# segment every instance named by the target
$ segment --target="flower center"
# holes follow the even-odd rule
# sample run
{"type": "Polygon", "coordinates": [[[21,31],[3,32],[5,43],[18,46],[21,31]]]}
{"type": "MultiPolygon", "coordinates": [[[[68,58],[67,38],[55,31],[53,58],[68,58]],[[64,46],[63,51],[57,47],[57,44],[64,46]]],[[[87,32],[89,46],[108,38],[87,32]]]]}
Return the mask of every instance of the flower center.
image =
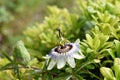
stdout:
{"type": "Polygon", "coordinates": [[[59,53],[65,53],[71,50],[73,46],[69,44],[66,45],[57,47],[56,49],[55,47],[55,51],[59,53]]]}

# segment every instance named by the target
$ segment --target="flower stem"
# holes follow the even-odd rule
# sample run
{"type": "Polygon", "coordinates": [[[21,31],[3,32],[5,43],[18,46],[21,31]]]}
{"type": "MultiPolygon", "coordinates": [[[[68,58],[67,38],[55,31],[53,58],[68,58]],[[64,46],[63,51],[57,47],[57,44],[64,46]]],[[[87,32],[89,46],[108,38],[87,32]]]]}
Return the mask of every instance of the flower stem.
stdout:
{"type": "Polygon", "coordinates": [[[72,76],[71,79],[74,80],[76,80],[75,73],[74,74],[74,69],[72,67],[72,74],[71,72],[72,76]]]}
{"type": "Polygon", "coordinates": [[[91,61],[87,61],[86,63],[81,64],[81,66],[74,72],[76,73],[86,66],[92,63],[94,63],[94,61],[92,59],[91,61]]]}
{"type": "Polygon", "coordinates": [[[102,79],[94,74],[88,70],[86,70],[88,73],[99,80],[103,80],[102,79]]]}
{"type": "MultiPolygon", "coordinates": [[[[33,67],[28,67],[24,66],[26,67],[18,67],[19,69],[22,68],[30,68],[34,70],[41,70],[39,68],[33,67]]],[[[11,68],[7,68],[3,70],[8,70],[15,69],[13,67],[11,68]]]]}
{"type": "Polygon", "coordinates": [[[21,80],[20,72],[18,66],[19,65],[14,65],[15,69],[14,67],[14,71],[17,76],[19,80],[21,80]]]}

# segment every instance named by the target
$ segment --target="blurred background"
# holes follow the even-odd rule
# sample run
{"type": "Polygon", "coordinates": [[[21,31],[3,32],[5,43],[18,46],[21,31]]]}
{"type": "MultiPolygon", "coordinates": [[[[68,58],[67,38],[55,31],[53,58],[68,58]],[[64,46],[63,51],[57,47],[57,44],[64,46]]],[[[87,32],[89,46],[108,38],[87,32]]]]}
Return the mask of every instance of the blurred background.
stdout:
{"type": "Polygon", "coordinates": [[[0,0],[0,53],[2,50],[6,50],[4,51],[10,52],[12,47],[15,42],[23,37],[22,35],[23,31],[27,27],[34,25],[35,23],[39,23],[43,21],[44,17],[48,15],[47,8],[48,6],[52,6],[54,5],[60,8],[66,8],[70,11],[72,12],[72,11],[74,7],[73,7],[75,4],[74,0],[0,0]]]}

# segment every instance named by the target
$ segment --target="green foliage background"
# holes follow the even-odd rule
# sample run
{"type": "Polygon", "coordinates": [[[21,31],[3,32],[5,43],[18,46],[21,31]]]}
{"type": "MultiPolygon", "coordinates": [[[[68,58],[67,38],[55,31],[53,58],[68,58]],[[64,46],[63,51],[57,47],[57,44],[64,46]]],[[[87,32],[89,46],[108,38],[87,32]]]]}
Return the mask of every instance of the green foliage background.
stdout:
{"type": "MultiPolygon", "coordinates": [[[[6,6],[5,7],[1,5],[1,13],[2,17],[0,18],[2,23],[0,23],[3,27],[0,29],[3,37],[4,34],[12,44],[21,38],[24,41],[26,48],[30,54],[31,58],[31,59],[28,64],[32,69],[29,68],[18,63],[17,66],[20,67],[24,67],[15,69],[16,67],[15,68],[14,58],[17,56],[13,56],[11,55],[10,57],[4,52],[1,54],[5,56],[4,58],[0,57],[0,68],[1,66],[0,78],[3,80],[8,80],[8,76],[10,80],[20,79],[25,80],[119,80],[120,70],[120,62],[119,64],[120,58],[120,26],[119,22],[120,16],[120,5],[119,7],[120,1],[118,0],[76,0],[76,2],[68,1],[52,1],[46,0],[45,2],[36,0],[34,1],[30,0],[25,2],[29,4],[27,4],[26,5],[24,1],[23,2],[18,0],[19,5],[15,3],[13,6],[14,0],[11,4],[11,2],[0,2],[8,6],[8,8],[10,8],[12,12],[10,12],[6,10],[6,6]],[[73,70],[69,66],[65,66],[63,69],[59,70],[55,68],[51,71],[47,71],[46,68],[47,67],[46,62],[47,61],[42,58],[47,54],[49,54],[49,51],[59,43],[59,42],[56,30],[57,27],[60,27],[65,38],[73,42],[77,39],[79,38],[81,40],[80,44],[82,53],[86,56],[86,58],[81,60],[76,60],[76,66],[73,70]],[[4,27],[9,24],[10,20],[14,19],[15,22],[16,20],[17,13],[18,14],[24,18],[26,18],[26,15],[30,16],[25,12],[29,12],[30,15],[33,15],[39,8],[40,3],[45,8],[40,8],[42,11],[46,13],[46,9],[47,7],[47,13],[44,18],[44,20],[42,16],[43,21],[39,22],[37,21],[39,20],[32,21],[28,21],[29,24],[30,22],[35,23],[34,24],[21,32],[23,32],[23,34],[19,34],[19,39],[17,34],[17,36],[17,40],[13,40],[14,39],[16,39],[16,37],[8,38],[9,36],[4,31],[4,27]],[[55,2],[57,6],[50,6],[46,7],[46,3],[47,4],[54,4],[55,2]],[[17,69],[20,69],[16,75],[14,70],[18,70],[17,69]],[[16,16],[13,17],[13,12],[16,16]],[[73,8],[69,7],[73,5],[73,8]],[[63,8],[66,7],[68,8],[63,8]],[[5,76],[7,77],[2,77],[5,76]]],[[[12,53],[16,54],[15,53],[14,50],[12,53]]],[[[24,62],[25,59],[22,57],[24,62]]],[[[24,56],[28,57],[27,55],[24,56]]],[[[30,19],[29,17],[28,20],[30,19]]]]}

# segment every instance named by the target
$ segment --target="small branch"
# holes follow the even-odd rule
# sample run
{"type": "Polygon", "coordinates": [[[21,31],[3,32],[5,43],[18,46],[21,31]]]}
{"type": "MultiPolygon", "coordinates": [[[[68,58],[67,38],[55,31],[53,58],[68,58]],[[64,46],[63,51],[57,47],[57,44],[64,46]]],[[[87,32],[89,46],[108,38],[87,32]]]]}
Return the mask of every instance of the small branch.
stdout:
{"type": "Polygon", "coordinates": [[[90,61],[89,61],[86,63],[85,63],[78,68],[75,72],[76,73],[86,66],[92,63],[94,63],[94,61],[92,60],[90,61]]]}
{"type": "Polygon", "coordinates": [[[88,70],[87,71],[88,73],[93,76],[99,80],[103,80],[88,70]]]}
{"type": "MultiPolygon", "coordinates": [[[[17,67],[20,68],[26,68],[30,69],[30,68],[34,70],[41,70],[38,68],[34,67],[30,67],[24,66],[26,67],[17,67]]],[[[10,70],[15,68],[5,68],[7,69],[3,69],[6,70],[10,70]]]]}

